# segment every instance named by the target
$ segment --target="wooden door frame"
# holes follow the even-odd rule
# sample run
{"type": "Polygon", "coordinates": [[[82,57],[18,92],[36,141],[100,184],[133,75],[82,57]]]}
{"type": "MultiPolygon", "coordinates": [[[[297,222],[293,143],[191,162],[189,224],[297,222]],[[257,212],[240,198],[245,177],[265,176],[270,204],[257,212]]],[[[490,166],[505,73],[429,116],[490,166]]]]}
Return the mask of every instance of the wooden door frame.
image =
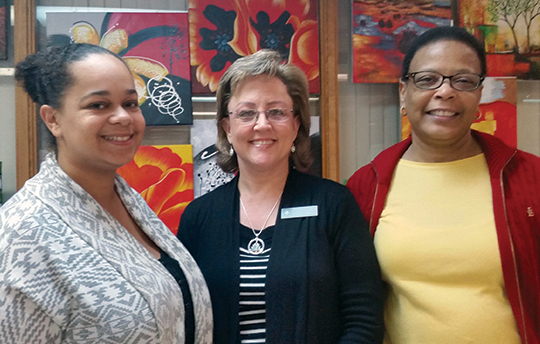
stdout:
{"type": "MultiPolygon", "coordinates": [[[[35,175],[38,170],[38,159],[36,106],[24,90],[20,87],[15,87],[16,154],[16,182],[17,190],[23,186],[24,182],[35,175]]],[[[14,59],[16,64],[30,54],[36,52],[36,33],[35,22],[36,18],[35,13],[36,11],[35,0],[16,0],[14,3],[14,59]]]]}
{"type": "Polygon", "coordinates": [[[339,127],[338,98],[338,3],[337,0],[319,0],[319,30],[320,52],[320,79],[321,83],[320,106],[321,135],[322,147],[322,170],[323,177],[339,182],[339,127]]]}

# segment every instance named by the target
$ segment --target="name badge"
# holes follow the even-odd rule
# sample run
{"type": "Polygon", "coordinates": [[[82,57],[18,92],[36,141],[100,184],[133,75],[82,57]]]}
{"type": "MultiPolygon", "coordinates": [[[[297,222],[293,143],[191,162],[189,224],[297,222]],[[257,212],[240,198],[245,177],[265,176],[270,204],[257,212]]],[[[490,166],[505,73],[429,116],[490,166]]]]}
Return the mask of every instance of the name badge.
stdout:
{"type": "Polygon", "coordinates": [[[314,217],[318,216],[318,208],[317,204],[312,206],[306,206],[286,208],[281,209],[281,218],[283,219],[287,219],[307,217],[314,217]]]}

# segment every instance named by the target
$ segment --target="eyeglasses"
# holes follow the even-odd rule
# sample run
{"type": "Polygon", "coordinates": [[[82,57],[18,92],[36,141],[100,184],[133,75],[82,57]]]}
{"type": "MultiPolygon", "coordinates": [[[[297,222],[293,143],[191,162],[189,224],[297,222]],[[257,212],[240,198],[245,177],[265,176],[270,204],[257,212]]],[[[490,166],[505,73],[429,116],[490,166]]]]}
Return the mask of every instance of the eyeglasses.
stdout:
{"type": "Polygon", "coordinates": [[[439,88],[443,83],[445,79],[449,79],[451,88],[460,91],[472,91],[478,88],[484,79],[484,76],[471,73],[459,73],[448,76],[443,75],[437,72],[427,71],[418,71],[420,72],[409,73],[405,75],[405,79],[412,78],[413,82],[418,88],[430,90],[439,88]]]}
{"type": "Polygon", "coordinates": [[[269,122],[274,123],[281,123],[285,122],[290,118],[289,113],[293,113],[292,109],[287,110],[279,108],[274,108],[270,109],[261,111],[253,109],[247,109],[236,111],[232,111],[227,114],[233,115],[235,119],[238,119],[242,124],[247,125],[255,123],[258,121],[259,115],[261,112],[265,113],[266,118],[269,122]]]}

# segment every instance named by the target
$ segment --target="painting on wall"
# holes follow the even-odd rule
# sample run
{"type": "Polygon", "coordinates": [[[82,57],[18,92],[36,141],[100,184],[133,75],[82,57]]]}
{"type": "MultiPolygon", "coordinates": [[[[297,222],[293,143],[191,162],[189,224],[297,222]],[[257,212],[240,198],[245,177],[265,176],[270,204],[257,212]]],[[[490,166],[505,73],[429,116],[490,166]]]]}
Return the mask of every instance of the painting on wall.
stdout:
{"type": "Polygon", "coordinates": [[[188,18],[188,13],[124,13],[60,12],[47,14],[47,27],[48,45],[63,45],[71,43],[88,43],[102,46],[120,55],[131,69],[139,98],[139,103],[147,125],[171,125],[192,124],[192,116],[190,64],[188,18]]]}
{"type": "Polygon", "coordinates": [[[8,19],[7,12],[8,8],[6,4],[6,0],[0,0],[0,60],[7,60],[8,56],[7,51],[7,24],[8,26],[7,19],[8,19]]]}
{"type": "Polygon", "coordinates": [[[352,0],[352,39],[353,83],[395,83],[399,80],[403,58],[411,42],[418,36],[434,26],[451,26],[451,0],[421,0],[399,1],[373,0],[352,0]]]}
{"type": "MultiPolygon", "coordinates": [[[[193,160],[194,194],[195,198],[201,196],[230,181],[235,175],[231,173],[226,173],[217,165],[217,149],[215,145],[217,136],[217,132],[215,120],[206,119],[208,120],[195,120],[190,132],[194,158],[193,160]]],[[[307,172],[318,176],[322,176],[322,154],[319,117],[312,115],[311,120],[310,134],[311,142],[311,152],[314,160],[310,168],[307,172]]]]}
{"type": "Polygon", "coordinates": [[[459,24],[484,43],[488,65],[488,76],[516,76],[520,79],[527,79],[540,80],[540,2],[525,0],[459,0],[459,24]]]}
{"type": "Polygon", "coordinates": [[[308,78],[310,93],[320,93],[319,78],[318,0],[260,1],[238,0],[189,0],[190,38],[193,92],[198,94],[214,92],[221,77],[230,65],[238,58],[252,54],[261,49],[270,49],[277,50],[285,60],[301,68],[308,78]]]}
{"type": "Polygon", "coordinates": [[[186,206],[194,199],[193,178],[193,157],[191,145],[157,145],[155,146],[140,146],[133,160],[117,170],[130,186],[140,193],[150,207],[175,235],[177,232],[180,218],[186,206]]]}
{"type": "MultiPolygon", "coordinates": [[[[487,77],[484,81],[482,95],[479,106],[479,112],[477,112],[477,117],[471,126],[472,129],[487,133],[499,138],[508,145],[512,147],[517,147],[517,81],[515,77],[487,77]]],[[[406,139],[411,133],[411,128],[407,116],[402,117],[402,140],[406,139]]]]}

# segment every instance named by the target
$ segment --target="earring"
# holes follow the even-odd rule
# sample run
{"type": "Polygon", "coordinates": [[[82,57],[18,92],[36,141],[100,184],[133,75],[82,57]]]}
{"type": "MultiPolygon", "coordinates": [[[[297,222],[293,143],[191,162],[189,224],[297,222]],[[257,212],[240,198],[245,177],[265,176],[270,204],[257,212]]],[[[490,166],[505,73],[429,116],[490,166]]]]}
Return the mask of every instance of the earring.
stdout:
{"type": "Polygon", "coordinates": [[[482,114],[480,110],[478,110],[477,113],[476,117],[475,115],[475,120],[479,120],[482,116],[482,114]]]}
{"type": "Polygon", "coordinates": [[[296,149],[295,145],[293,144],[291,148],[291,153],[295,153],[296,149]]]}
{"type": "Polygon", "coordinates": [[[232,145],[230,145],[229,151],[229,155],[232,156],[234,155],[234,149],[232,145]]]}
{"type": "Polygon", "coordinates": [[[401,106],[400,109],[400,113],[402,117],[403,117],[407,115],[406,110],[404,106],[401,106]]]}

